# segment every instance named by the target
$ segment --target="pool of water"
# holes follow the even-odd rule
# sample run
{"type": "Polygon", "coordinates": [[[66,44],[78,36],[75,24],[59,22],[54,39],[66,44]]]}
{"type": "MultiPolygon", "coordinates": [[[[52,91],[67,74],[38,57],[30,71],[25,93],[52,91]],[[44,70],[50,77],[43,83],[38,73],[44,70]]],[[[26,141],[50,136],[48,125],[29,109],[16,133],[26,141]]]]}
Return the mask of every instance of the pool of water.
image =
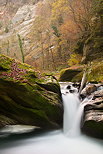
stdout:
{"type": "Polygon", "coordinates": [[[88,137],[84,135],[81,135],[77,137],[68,137],[63,134],[62,130],[57,130],[59,131],[55,131],[47,133],[39,134],[35,136],[35,134],[21,136],[15,135],[7,137],[4,137],[0,138],[0,154],[103,154],[103,140],[101,140],[93,138],[88,137]]]}

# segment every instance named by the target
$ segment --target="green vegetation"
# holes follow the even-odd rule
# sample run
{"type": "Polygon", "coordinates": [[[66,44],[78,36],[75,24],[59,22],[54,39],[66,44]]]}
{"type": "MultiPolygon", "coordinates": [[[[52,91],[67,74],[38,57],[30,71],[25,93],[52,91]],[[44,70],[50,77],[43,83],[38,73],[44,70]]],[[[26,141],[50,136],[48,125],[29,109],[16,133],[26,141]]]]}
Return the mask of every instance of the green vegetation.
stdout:
{"type": "Polygon", "coordinates": [[[91,65],[90,70],[88,74],[88,80],[91,81],[103,82],[103,61],[98,62],[97,60],[95,63],[94,61],[91,65]]]}
{"type": "Polygon", "coordinates": [[[80,38],[78,42],[76,48],[75,46],[74,52],[76,52],[83,55],[82,62],[84,63],[88,63],[89,61],[93,61],[97,59],[99,62],[99,58],[101,61],[103,58],[103,30],[102,26],[103,28],[103,0],[99,0],[98,2],[94,0],[93,4],[92,13],[93,13],[92,16],[90,23],[90,28],[87,32],[83,34],[82,38],[80,38]]]}
{"type": "Polygon", "coordinates": [[[32,67],[28,65],[23,63],[23,64],[10,58],[3,55],[0,55],[0,125],[1,127],[7,124],[25,124],[39,126],[43,128],[55,128],[60,127],[58,126],[62,124],[62,105],[59,103],[61,102],[60,97],[60,90],[59,85],[53,83],[43,84],[42,85],[41,79],[38,78],[38,73],[35,72],[32,67]]]}
{"type": "Polygon", "coordinates": [[[63,69],[63,70],[61,70],[61,72],[60,72],[60,78],[59,79],[60,81],[73,81],[73,79],[77,81],[81,81],[82,78],[82,75],[83,73],[82,72],[83,72],[83,67],[82,66],[74,66],[74,67],[70,67],[71,68],[63,69]],[[82,73],[82,74],[81,74],[82,73]],[[80,74],[80,75],[79,75],[80,74]]]}
{"type": "MultiPolygon", "coordinates": [[[[103,12],[103,0],[56,0],[47,0],[43,1],[35,0],[23,0],[19,5],[17,1],[12,7],[12,2],[7,1],[7,3],[5,7],[5,11],[0,12],[3,18],[0,19],[0,53],[3,53],[5,55],[0,55],[0,127],[11,124],[20,124],[33,125],[48,129],[55,128],[59,128],[62,124],[63,111],[61,101],[61,96],[60,87],[57,79],[60,73],[59,81],[63,81],[80,82],[82,78],[84,71],[87,71],[87,81],[98,82],[103,82],[103,12]],[[17,16],[13,24],[12,22],[19,7],[25,4],[34,4],[36,3],[39,2],[36,6],[32,6],[28,5],[28,9],[24,6],[21,12],[24,11],[21,15],[25,14],[20,21],[17,16]],[[33,8],[36,8],[34,12],[32,12],[33,8]],[[16,59],[21,60],[22,63],[16,60],[16,59]],[[40,72],[44,73],[41,76],[40,72]],[[34,17],[32,17],[35,11],[34,17]],[[10,20],[6,22],[8,18],[10,20]],[[9,56],[13,58],[9,58],[9,56]],[[25,64],[25,62],[29,64],[25,64]]],[[[98,134],[96,135],[101,136],[99,132],[103,132],[103,124],[92,121],[85,123],[84,129],[89,130],[91,134],[97,132],[96,129],[98,129],[98,134]]],[[[1,5],[0,8],[2,10],[1,5]]]]}
{"type": "MultiPolygon", "coordinates": [[[[39,2],[36,6],[36,12],[35,21],[30,15],[30,25],[32,25],[29,32],[28,27],[26,33],[26,27],[30,26],[25,24],[25,18],[19,23],[15,24],[11,24],[12,18],[15,14],[18,9],[18,1],[12,8],[16,9],[10,16],[10,20],[8,25],[9,29],[8,35],[4,34],[4,36],[0,44],[0,51],[5,54],[22,61],[34,66],[37,70],[44,71],[56,71],[62,68],[69,67],[67,65],[71,66],[82,63],[87,63],[95,60],[96,59],[103,59],[103,37],[102,39],[103,31],[103,21],[102,23],[103,17],[103,0],[74,0],[73,1],[69,0],[56,0],[58,1],[50,0],[52,1],[45,0],[45,2],[41,1],[30,1],[26,0],[25,3],[23,0],[20,5],[27,4],[31,4],[39,2]],[[23,43],[22,37],[25,39],[23,43]],[[26,52],[24,53],[24,47],[26,52]],[[24,25],[24,27],[21,26],[24,25]],[[20,23],[20,28],[19,26],[20,23]],[[8,42],[9,39],[9,44],[8,42]]],[[[11,8],[12,2],[10,3],[8,2],[6,6],[9,11],[8,14],[11,12],[11,8]]],[[[2,27],[0,32],[2,35],[2,27]]],[[[27,14],[30,13],[28,9],[27,14]]],[[[6,27],[7,24],[2,26],[6,27]]]]}
{"type": "Polygon", "coordinates": [[[61,71],[59,80],[62,81],[73,81],[71,82],[81,81],[83,74],[84,70],[87,69],[87,81],[92,81],[96,82],[95,81],[99,82],[103,82],[103,61],[97,62],[99,61],[95,61],[93,62],[89,65],[86,65],[82,66],[84,65],[69,67],[71,68],[64,69],[61,71]]]}
{"type": "Polygon", "coordinates": [[[103,122],[98,122],[94,121],[90,120],[92,121],[86,121],[82,130],[82,131],[88,135],[90,135],[94,137],[101,138],[103,138],[103,122]]]}

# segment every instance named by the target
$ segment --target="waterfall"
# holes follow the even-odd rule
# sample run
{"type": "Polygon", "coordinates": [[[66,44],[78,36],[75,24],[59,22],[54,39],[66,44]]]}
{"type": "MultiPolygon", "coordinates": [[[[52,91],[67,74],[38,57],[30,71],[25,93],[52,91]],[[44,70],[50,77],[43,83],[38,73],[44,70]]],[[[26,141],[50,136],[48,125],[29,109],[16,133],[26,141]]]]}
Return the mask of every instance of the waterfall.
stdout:
{"type": "Polygon", "coordinates": [[[72,85],[74,84],[70,83],[60,83],[61,85],[61,89],[64,106],[64,121],[63,132],[62,130],[58,130],[45,133],[35,134],[37,135],[31,134],[26,136],[26,134],[24,135],[20,134],[19,138],[18,138],[17,134],[10,137],[9,136],[3,137],[0,138],[0,154],[24,154],[22,153],[29,154],[77,154],[103,154],[103,141],[101,140],[96,139],[88,137],[80,133],[80,125],[83,112],[85,106],[87,101],[88,101],[93,98],[87,98],[83,100],[85,101],[80,102],[78,95],[78,89],[73,87],[72,85]]]}
{"type": "Polygon", "coordinates": [[[64,86],[64,87],[63,89],[63,85],[61,89],[63,102],[64,108],[63,126],[63,130],[65,134],[65,135],[70,136],[76,136],[80,135],[80,128],[81,120],[83,113],[84,108],[84,104],[81,104],[80,99],[79,101],[79,96],[77,91],[76,88],[74,88],[71,84],[71,89],[69,86],[69,91],[66,87],[68,86],[64,86]],[[73,91],[73,93],[70,93],[70,91],[73,91]]]}

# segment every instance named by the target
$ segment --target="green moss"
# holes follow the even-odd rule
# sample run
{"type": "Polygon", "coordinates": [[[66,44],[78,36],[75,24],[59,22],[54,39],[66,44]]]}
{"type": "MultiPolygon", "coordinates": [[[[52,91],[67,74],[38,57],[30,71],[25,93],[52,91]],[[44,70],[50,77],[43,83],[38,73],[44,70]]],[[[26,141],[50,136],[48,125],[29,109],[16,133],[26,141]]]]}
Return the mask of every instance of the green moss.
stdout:
{"type": "Polygon", "coordinates": [[[101,121],[102,122],[98,122],[91,120],[90,121],[86,121],[83,126],[82,131],[89,135],[100,138],[103,138],[103,122],[101,121]]]}
{"type": "Polygon", "coordinates": [[[2,55],[0,55],[0,67],[2,67],[5,71],[5,69],[10,70],[11,68],[11,64],[13,59],[10,58],[6,56],[2,55]]]}
{"type": "MultiPolygon", "coordinates": [[[[62,81],[72,81],[73,80],[74,81],[76,76],[78,75],[78,80],[80,80],[79,75],[79,73],[81,73],[83,70],[81,66],[77,67],[77,66],[72,67],[74,68],[70,67],[72,68],[63,69],[60,73],[60,77],[59,80],[62,81]]],[[[80,76],[81,76],[82,75],[80,75],[80,76]]]]}
{"type": "Polygon", "coordinates": [[[77,44],[74,48],[74,52],[79,54],[82,55],[83,53],[84,41],[85,43],[85,38],[80,38],[77,43],[77,44]]]}
{"type": "Polygon", "coordinates": [[[43,127],[47,127],[51,126],[53,122],[57,123],[60,121],[61,111],[60,107],[58,106],[59,98],[58,100],[58,95],[51,92],[49,92],[43,89],[37,85],[36,84],[32,86],[26,83],[21,83],[19,82],[15,83],[11,81],[0,80],[0,110],[3,115],[8,115],[8,117],[19,122],[19,123],[37,125],[43,127]],[[38,86],[41,91],[38,91],[38,86]],[[57,115],[58,112],[58,117],[57,115]],[[56,106],[57,104],[57,108],[56,106]]]}
{"type": "Polygon", "coordinates": [[[81,82],[83,75],[83,71],[81,72],[72,78],[72,82],[81,82]]]}
{"type": "Polygon", "coordinates": [[[28,71],[33,70],[33,67],[25,63],[18,63],[18,67],[22,69],[27,69],[28,71]]]}
{"type": "Polygon", "coordinates": [[[103,61],[99,62],[94,62],[91,66],[91,71],[88,75],[88,81],[99,81],[97,82],[103,81],[103,61]]]}
{"type": "MultiPolygon", "coordinates": [[[[61,102],[60,97],[59,98],[60,93],[59,89],[56,84],[48,83],[50,84],[45,85],[47,88],[40,86],[42,85],[36,84],[38,83],[42,84],[42,80],[38,78],[38,75],[31,66],[24,64],[21,63],[13,59],[9,59],[9,57],[6,57],[1,55],[0,58],[0,63],[3,69],[5,65],[5,69],[3,71],[3,75],[1,71],[0,78],[0,110],[1,116],[7,117],[7,118],[11,120],[10,124],[15,124],[13,123],[20,124],[27,124],[39,126],[45,128],[56,127],[57,125],[62,123],[62,105],[59,103],[61,102]],[[11,73],[12,75],[9,74],[11,73]]],[[[6,124],[6,117],[4,120],[4,125],[6,124]]],[[[0,123],[1,125],[1,120],[0,123]]]]}
{"type": "Polygon", "coordinates": [[[36,81],[40,81],[37,77],[37,73],[36,75],[35,71],[29,71],[26,73],[27,74],[23,76],[31,83],[35,83],[36,81]]]}
{"type": "MultiPolygon", "coordinates": [[[[99,63],[99,61],[96,61],[92,62],[88,69],[87,74],[87,81],[92,81],[103,82],[103,62],[102,59],[99,63]]],[[[69,69],[63,69],[61,72],[60,77],[60,81],[69,81],[76,82],[81,81],[83,74],[83,68],[82,66],[79,70],[78,67],[76,71],[76,68],[74,69],[67,68],[69,69]]]]}

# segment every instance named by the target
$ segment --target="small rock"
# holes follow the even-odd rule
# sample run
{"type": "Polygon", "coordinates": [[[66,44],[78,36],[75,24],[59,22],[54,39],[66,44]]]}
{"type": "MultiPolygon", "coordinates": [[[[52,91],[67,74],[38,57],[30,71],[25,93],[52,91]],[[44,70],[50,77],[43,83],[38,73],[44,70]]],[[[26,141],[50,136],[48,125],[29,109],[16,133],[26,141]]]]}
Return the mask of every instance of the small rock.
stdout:
{"type": "Polygon", "coordinates": [[[68,84],[67,89],[71,89],[71,86],[69,85],[68,84]]]}
{"type": "Polygon", "coordinates": [[[98,89],[97,88],[96,86],[92,84],[88,84],[81,92],[82,97],[84,95],[85,96],[89,95],[98,89]]]}
{"type": "Polygon", "coordinates": [[[103,89],[99,90],[94,92],[94,97],[97,97],[95,98],[99,97],[103,97],[103,89]]]}

